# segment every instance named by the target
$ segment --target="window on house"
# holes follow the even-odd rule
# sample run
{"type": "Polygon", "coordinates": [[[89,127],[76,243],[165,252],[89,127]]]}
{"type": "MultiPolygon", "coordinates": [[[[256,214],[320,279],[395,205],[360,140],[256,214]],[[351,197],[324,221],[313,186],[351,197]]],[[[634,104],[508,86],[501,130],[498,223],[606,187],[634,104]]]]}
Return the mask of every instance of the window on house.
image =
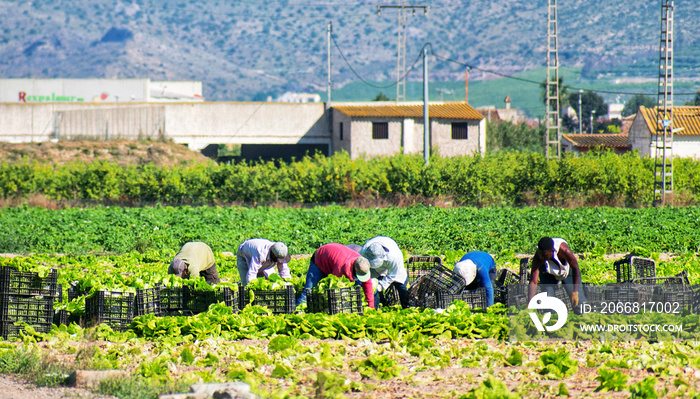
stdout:
{"type": "Polygon", "coordinates": [[[452,123],[452,139],[455,140],[464,140],[468,139],[468,124],[466,123],[452,123]]]}
{"type": "Polygon", "coordinates": [[[339,140],[342,141],[344,140],[344,126],[342,122],[339,125],[339,140]]]}
{"type": "Polygon", "coordinates": [[[372,125],[372,139],[388,139],[388,122],[373,122],[372,125]]]}

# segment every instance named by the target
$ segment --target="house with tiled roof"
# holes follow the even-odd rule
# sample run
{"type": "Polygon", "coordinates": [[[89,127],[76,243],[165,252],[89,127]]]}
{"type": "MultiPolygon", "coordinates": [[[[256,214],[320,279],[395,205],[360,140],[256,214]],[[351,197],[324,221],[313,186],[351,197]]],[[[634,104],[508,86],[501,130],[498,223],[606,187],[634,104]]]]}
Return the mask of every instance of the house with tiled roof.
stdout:
{"type": "MultiPolygon", "coordinates": [[[[672,111],[673,113],[673,123],[672,127],[674,131],[672,153],[674,157],[687,157],[700,158],[700,107],[694,106],[674,106],[672,111]]],[[[640,106],[628,134],[628,140],[632,149],[639,151],[642,156],[655,156],[654,149],[652,144],[652,138],[656,139],[656,133],[657,129],[660,125],[660,121],[658,121],[656,109],[640,106]]]]}
{"type": "MultiPolygon", "coordinates": [[[[331,152],[347,151],[354,160],[362,155],[371,156],[391,155],[401,153],[423,153],[424,142],[423,103],[372,102],[364,103],[333,104],[332,123],[331,152]]],[[[429,125],[429,141],[431,149],[442,156],[470,155],[476,153],[485,155],[486,143],[486,118],[465,102],[442,102],[428,104],[429,125]]]]}
{"type": "Polygon", "coordinates": [[[630,150],[627,134],[562,134],[561,149],[563,153],[569,152],[576,153],[586,152],[592,149],[601,148],[611,149],[615,152],[619,154],[626,152],[630,150]]]}

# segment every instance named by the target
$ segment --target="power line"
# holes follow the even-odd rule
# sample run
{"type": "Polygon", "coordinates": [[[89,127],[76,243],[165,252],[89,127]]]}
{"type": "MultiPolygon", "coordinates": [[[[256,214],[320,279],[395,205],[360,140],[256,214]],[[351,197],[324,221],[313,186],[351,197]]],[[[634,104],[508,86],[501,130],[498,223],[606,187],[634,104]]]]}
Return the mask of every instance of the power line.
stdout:
{"type": "MultiPolygon", "coordinates": [[[[397,85],[397,81],[391,84],[386,86],[380,86],[370,83],[360,76],[351,65],[343,53],[337,42],[333,36],[334,35],[330,35],[332,40],[339,52],[342,58],[345,62],[348,67],[358,79],[367,85],[371,87],[382,89],[390,88],[397,85]]],[[[421,51],[412,65],[405,73],[400,79],[404,79],[415,67],[417,63],[421,58],[422,48],[421,51]]]]}
{"type": "MultiPolygon", "coordinates": [[[[431,54],[440,60],[447,62],[454,63],[467,68],[495,75],[503,78],[539,85],[543,83],[536,81],[481,68],[463,62],[440,56],[433,50],[432,44],[428,42],[421,49],[412,65],[401,78],[404,79],[409,73],[413,71],[416,65],[421,58],[423,49],[428,45],[431,50],[431,54]]],[[[333,34],[331,37],[334,44],[347,66],[356,77],[365,84],[373,88],[384,89],[396,86],[396,82],[385,86],[381,86],[373,84],[364,79],[352,66],[343,53],[333,34]]],[[[568,86],[570,90],[583,90],[589,92],[611,94],[634,95],[647,95],[647,93],[641,92],[630,92],[603,90],[598,90],[580,87],[568,86]]],[[[697,94],[696,91],[691,93],[674,93],[674,95],[681,96],[692,96],[697,94]]]]}

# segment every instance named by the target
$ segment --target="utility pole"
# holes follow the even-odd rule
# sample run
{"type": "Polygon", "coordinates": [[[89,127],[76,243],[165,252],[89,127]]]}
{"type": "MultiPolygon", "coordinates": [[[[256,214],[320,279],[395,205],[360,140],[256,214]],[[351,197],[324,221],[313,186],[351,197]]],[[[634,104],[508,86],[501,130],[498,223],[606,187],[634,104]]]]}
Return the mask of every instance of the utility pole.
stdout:
{"type": "Polygon", "coordinates": [[[326,109],[330,109],[331,99],[331,41],[332,27],[332,23],[333,22],[329,21],[327,27],[327,102],[326,109]]]}
{"type": "Polygon", "coordinates": [[[582,134],[582,127],[581,102],[583,90],[579,88],[578,109],[579,129],[579,134],[582,134]]]}
{"type": "Polygon", "coordinates": [[[428,101],[429,103],[428,88],[428,58],[427,47],[424,47],[423,52],[423,67],[424,71],[423,78],[423,99],[424,103],[423,108],[424,140],[424,159],[426,167],[429,163],[430,147],[430,133],[429,110],[428,101]]]}
{"type": "Polygon", "coordinates": [[[656,114],[656,131],[651,140],[652,147],[655,151],[655,172],[653,205],[664,205],[666,201],[666,194],[673,194],[673,157],[672,152],[674,131],[673,126],[673,0],[661,0],[661,24],[659,54],[659,71],[656,114]]]}
{"type": "Polygon", "coordinates": [[[557,11],[556,0],[548,0],[547,45],[547,66],[546,89],[546,130],[545,134],[546,158],[559,158],[560,154],[560,125],[559,92],[558,57],[557,30],[557,11]]]}
{"type": "MultiPolygon", "coordinates": [[[[333,22],[329,21],[327,27],[327,100],[325,109],[327,114],[328,124],[328,130],[331,138],[333,134],[333,121],[331,109],[331,45],[332,23],[333,22]]],[[[332,139],[328,146],[328,155],[330,156],[332,153],[332,144],[333,140],[332,139]]]]}
{"type": "Polygon", "coordinates": [[[399,9],[398,24],[398,47],[397,70],[397,89],[396,102],[405,101],[405,83],[406,63],[405,57],[406,41],[406,9],[410,9],[415,16],[415,9],[422,9],[425,15],[428,11],[428,6],[408,6],[405,4],[405,0],[398,0],[400,5],[377,5],[377,14],[380,15],[382,9],[399,9]]]}

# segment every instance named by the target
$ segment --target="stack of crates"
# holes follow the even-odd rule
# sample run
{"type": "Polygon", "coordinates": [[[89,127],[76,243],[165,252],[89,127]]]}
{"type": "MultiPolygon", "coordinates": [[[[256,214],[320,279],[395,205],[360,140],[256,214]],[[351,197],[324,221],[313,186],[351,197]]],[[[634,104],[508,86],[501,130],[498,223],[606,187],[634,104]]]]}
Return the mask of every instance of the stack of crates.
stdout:
{"type": "Polygon", "coordinates": [[[283,288],[275,290],[259,290],[243,289],[239,295],[240,301],[240,310],[249,304],[255,306],[261,306],[265,307],[274,314],[290,314],[294,312],[296,307],[296,297],[295,290],[293,285],[288,285],[283,288]]]}
{"type": "Polygon", "coordinates": [[[12,266],[0,267],[0,335],[5,339],[18,336],[25,326],[15,326],[15,322],[23,322],[32,327],[37,332],[45,333],[51,330],[54,316],[54,302],[59,301],[62,294],[62,288],[57,281],[57,271],[52,269],[45,277],[40,277],[38,273],[30,272],[22,272],[12,266]]]}
{"type": "Polygon", "coordinates": [[[462,292],[465,287],[465,280],[458,274],[440,264],[435,264],[433,268],[426,274],[418,278],[414,284],[412,284],[409,290],[410,302],[412,306],[436,308],[438,304],[436,296],[438,292],[454,295],[462,292]]]}
{"type": "Polygon", "coordinates": [[[240,288],[234,288],[223,286],[216,286],[211,290],[201,290],[195,289],[187,285],[183,287],[183,299],[182,312],[186,314],[196,314],[206,312],[212,304],[223,303],[228,307],[232,308],[233,311],[237,312],[239,308],[239,296],[240,288]]]}
{"type": "Polygon", "coordinates": [[[352,287],[335,289],[331,289],[318,293],[314,293],[311,289],[307,289],[307,304],[309,313],[325,313],[331,315],[342,313],[350,313],[363,314],[363,306],[364,294],[360,286],[354,286],[352,287]]]}

